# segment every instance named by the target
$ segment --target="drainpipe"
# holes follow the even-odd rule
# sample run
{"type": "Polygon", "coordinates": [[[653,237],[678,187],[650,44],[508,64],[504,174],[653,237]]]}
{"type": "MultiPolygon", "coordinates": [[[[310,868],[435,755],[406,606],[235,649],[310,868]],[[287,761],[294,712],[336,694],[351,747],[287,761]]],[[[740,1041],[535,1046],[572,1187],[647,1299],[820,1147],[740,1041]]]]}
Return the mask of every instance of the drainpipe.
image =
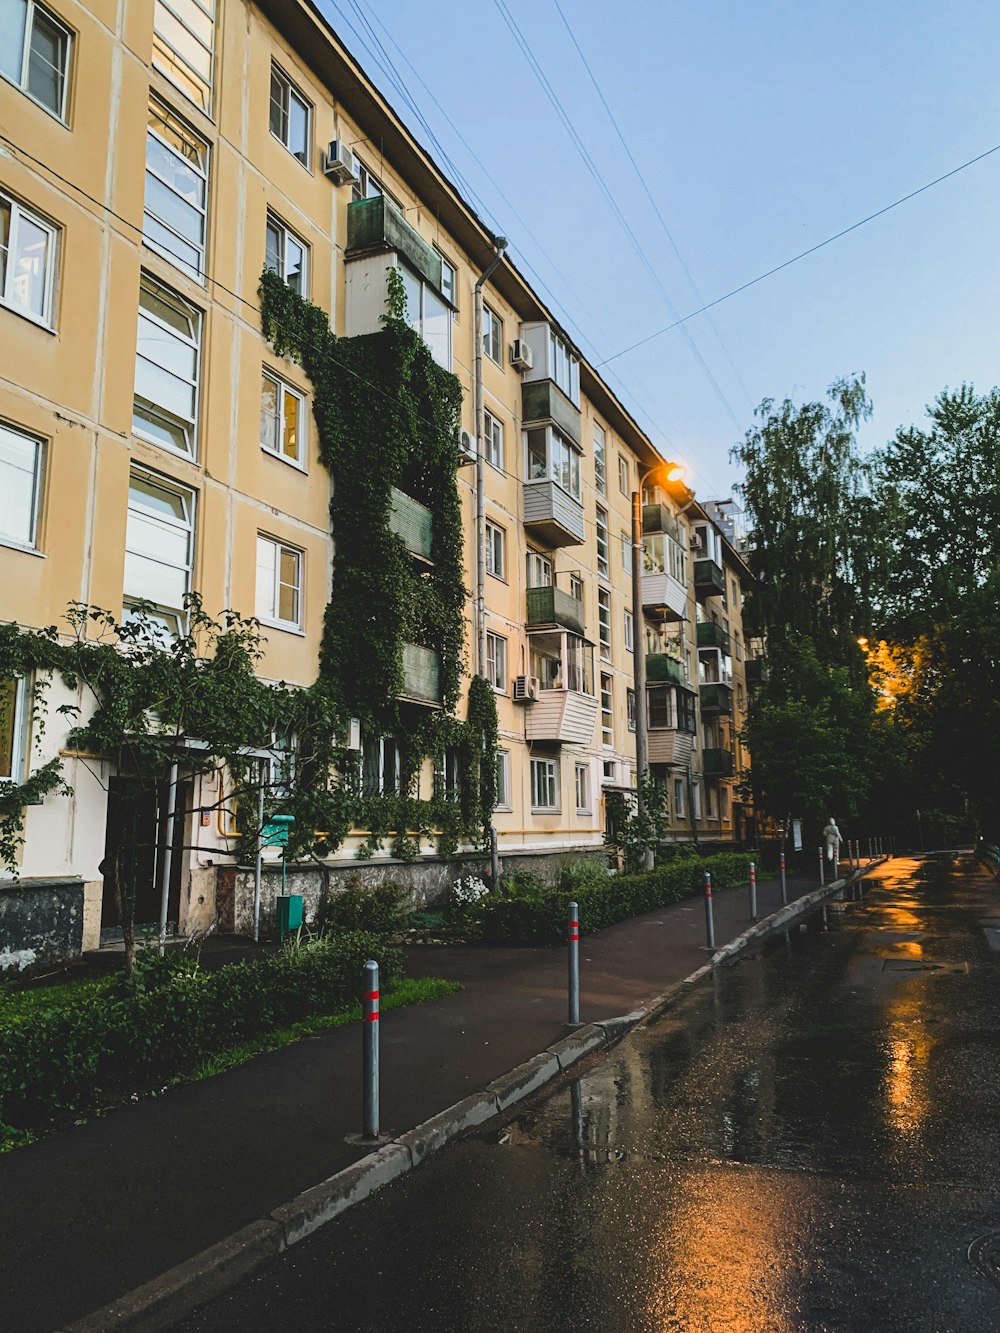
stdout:
{"type": "Polygon", "coordinates": [[[159,933],[159,956],[164,957],[167,931],[174,837],[175,831],[178,772],[178,764],[175,760],[170,766],[165,819],[166,833],[166,840],[163,857],[159,933]]]}
{"type": "Polygon", "coordinates": [[[505,237],[495,237],[494,242],[495,256],[475,284],[474,299],[475,371],[475,426],[477,447],[476,458],[476,545],[477,567],[474,626],[476,641],[476,673],[486,676],[485,553],[484,436],[482,359],[483,355],[483,287],[501,262],[508,243],[505,237]]]}

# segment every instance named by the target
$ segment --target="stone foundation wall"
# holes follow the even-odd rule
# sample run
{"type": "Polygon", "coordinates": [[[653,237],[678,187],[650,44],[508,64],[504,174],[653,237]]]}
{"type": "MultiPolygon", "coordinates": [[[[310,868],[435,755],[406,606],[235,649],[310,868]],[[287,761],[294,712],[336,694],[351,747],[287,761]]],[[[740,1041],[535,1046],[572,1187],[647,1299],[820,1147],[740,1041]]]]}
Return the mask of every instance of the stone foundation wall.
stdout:
{"type": "Polygon", "coordinates": [[[0,975],[23,975],[42,970],[49,964],[79,955],[83,947],[85,887],[83,880],[25,879],[0,884],[0,975]]]}

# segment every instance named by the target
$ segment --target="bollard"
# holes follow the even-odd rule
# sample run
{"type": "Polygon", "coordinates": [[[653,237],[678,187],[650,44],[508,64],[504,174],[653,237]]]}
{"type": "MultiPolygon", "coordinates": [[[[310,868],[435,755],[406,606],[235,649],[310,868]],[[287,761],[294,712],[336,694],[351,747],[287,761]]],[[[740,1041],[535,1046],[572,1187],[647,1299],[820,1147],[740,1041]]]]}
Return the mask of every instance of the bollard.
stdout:
{"type": "Polygon", "coordinates": [[[750,910],[751,918],[752,922],[757,922],[757,899],[755,863],[750,861],[749,875],[750,910]]]}
{"type": "Polygon", "coordinates": [[[782,904],[786,906],[788,901],[787,890],[785,853],[783,849],[780,854],[780,866],[781,894],[782,904]]]}
{"type": "Polygon", "coordinates": [[[364,981],[362,994],[363,1008],[363,1119],[362,1138],[368,1140],[378,1140],[380,1119],[379,1112],[379,967],[377,962],[370,960],[364,964],[364,981]]]}
{"type": "Polygon", "coordinates": [[[818,848],[819,856],[819,881],[820,887],[824,887],[825,882],[824,849],[822,845],[818,848]]]}
{"type": "Polygon", "coordinates": [[[714,952],[715,947],[714,914],[713,910],[711,876],[710,872],[705,871],[704,875],[707,946],[709,950],[714,952]]]}
{"type": "Polygon", "coordinates": [[[579,927],[578,904],[571,901],[568,905],[568,1023],[578,1025],[580,1021],[579,986],[579,927]]]}
{"type": "Polygon", "coordinates": [[[868,860],[873,859],[872,844],[872,840],[869,835],[868,842],[868,860]]]}

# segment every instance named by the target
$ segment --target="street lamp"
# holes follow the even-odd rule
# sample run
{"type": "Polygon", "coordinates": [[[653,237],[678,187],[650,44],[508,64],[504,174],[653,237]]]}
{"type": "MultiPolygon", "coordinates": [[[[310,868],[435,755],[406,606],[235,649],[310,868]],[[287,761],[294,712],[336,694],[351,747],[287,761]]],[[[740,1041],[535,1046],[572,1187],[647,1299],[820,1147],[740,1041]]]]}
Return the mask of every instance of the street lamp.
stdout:
{"type": "MultiPolygon", "coordinates": [[[[661,462],[649,468],[640,476],[638,488],[632,494],[632,598],[637,787],[637,806],[640,822],[645,812],[644,782],[649,772],[646,685],[645,642],[643,626],[642,575],[643,550],[642,495],[647,482],[658,473],[660,482],[667,486],[683,485],[684,466],[676,462],[661,462]]],[[[643,862],[645,869],[653,869],[653,850],[648,846],[644,851],[643,862]]]]}

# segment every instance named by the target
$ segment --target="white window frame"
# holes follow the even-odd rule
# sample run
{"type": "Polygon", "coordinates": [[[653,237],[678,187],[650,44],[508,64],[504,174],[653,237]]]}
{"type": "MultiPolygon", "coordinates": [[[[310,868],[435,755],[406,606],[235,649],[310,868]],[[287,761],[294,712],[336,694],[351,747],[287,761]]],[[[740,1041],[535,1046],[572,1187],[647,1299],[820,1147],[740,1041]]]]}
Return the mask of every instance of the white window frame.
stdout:
{"type": "Polygon", "coordinates": [[[452,307],[452,317],[454,321],[458,321],[458,291],[457,287],[458,271],[456,266],[435,247],[435,252],[441,261],[442,267],[441,294],[452,307]]]}
{"type": "Polygon", "coordinates": [[[612,602],[610,590],[599,586],[597,595],[598,611],[599,645],[601,660],[610,663],[612,659],[612,602]]]}
{"type": "Polygon", "coordinates": [[[482,328],[483,350],[488,358],[503,369],[503,320],[488,304],[484,303],[483,308],[482,328]]]}
{"type": "Polygon", "coordinates": [[[279,265],[275,270],[283,281],[304,298],[308,298],[311,263],[311,247],[273,211],[268,209],[266,214],[265,237],[265,265],[268,259],[267,232],[271,228],[276,234],[278,243],[279,265]],[[288,281],[289,262],[288,247],[290,241],[298,246],[302,254],[302,265],[298,288],[288,281]]]}
{"type": "Polygon", "coordinates": [[[290,385],[267,366],[262,366],[262,395],[264,379],[278,391],[278,412],[274,419],[276,438],[272,445],[264,442],[263,435],[263,400],[261,406],[261,449],[266,453],[304,472],[307,468],[308,430],[308,405],[306,397],[298,390],[290,385]],[[282,447],[285,433],[286,411],[286,400],[289,396],[297,402],[296,419],[296,438],[297,456],[290,456],[282,447]]]}
{"type": "Polygon", "coordinates": [[[152,65],[162,74],[189,100],[207,114],[211,116],[214,85],[214,41],[216,30],[214,0],[170,0],[169,4],[161,0],[155,0],[153,22],[153,44],[152,65]],[[179,50],[171,43],[157,19],[164,16],[180,25],[186,32],[207,54],[208,74],[196,70],[179,50]],[[163,57],[158,61],[157,41],[163,45],[187,72],[186,76],[203,94],[198,97],[192,96],[191,88],[179,80],[171,68],[169,59],[163,57]],[[195,15],[200,12],[211,26],[212,40],[210,46],[178,10],[187,8],[190,14],[195,15]]]}
{"type": "Polygon", "coordinates": [[[154,415],[165,418],[167,424],[179,426],[186,432],[190,448],[182,449],[159,438],[149,429],[136,424],[135,402],[140,398],[138,392],[134,394],[132,433],[166,451],[196,461],[198,454],[198,428],[203,325],[203,313],[173,290],[146,272],[141,274],[139,312],[140,319],[144,317],[158,327],[164,336],[193,349],[195,367],[193,379],[175,374],[140,354],[137,341],[136,361],[142,360],[175,378],[191,385],[194,414],[192,418],[182,417],[150,399],[142,398],[154,415]],[[175,327],[168,325],[154,312],[142,306],[141,295],[143,290],[172,305],[189,318],[195,329],[194,337],[183,336],[175,327]]]}
{"type": "MultiPolygon", "coordinates": [[[[32,469],[32,483],[27,541],[20,541],[14,533],[7,534],[0,529],[0,545],[22,550],[37,551],[45,483],[46,443],[42,438],[21,430],[9,423],[0,421],[0,450],[2,450],[5,437],[11,437],[19,444],[27,443],[34,446],[34,461],[32,469]]],[[[16,467],[21,470],[17,463],[4,464],[0,459],[0,478],[4,475],[3,470],[4,466],[16,467]]],[[[8,488],[4,488],[6,494],[10,493],[8,488]]],[[[0,512],[2,512],[2,501],[0,501],[0,512]]]]}
{"type": "Polygon", "coordinates": [[[374,174],[360,159],[355,156],[355,164],[357,180],[352,187],[352,201],[357,202],[367,198],[379,197],[386,193],[380,181],[374,174]]]}
{"type": "Polygon", "coordinates": [[[486,638],[486,673],[488,682],[497,693],[506,694],[507,690],[507,683],[508,641],[506,637],[491,631],[487,631],[486,638]]]}
{"type": "Polygon", "coordinates": [[[636,710],[635,706],[636,696],[633,687],[626,687],[626,706],[627,730],[634,733],[636,730],[636,710]]]}
{"type": "MultiPolygon", "coordinates": [[[[28,688],[29,682],[26,676],[13,677],[13,711],[11,721],[11,754],[10,773],[6,775],[0,772],[0,787],[5,781],[20,785],[25,779],[27,770],[29,717],[28,688]]],[[[0,755],[0,767],[3,767],[3,759],[0,755]]]]}
{"type": "Polygon", "coordinates": [[[586,763],[576,763],[575,768],[576,809],[578,814],[592,814],[590,771],[590,765],[586,763]]]}
{"type": "Polygon", "coordinates": [[[426,324],[428,313],[428,297],[432,298],[444,311],[446,316],[450,315],[450,308],[436,288],[419,274],[407,266],[402,264],[397,268],[406,289],[406,318],[408,323],[424,340],[435,360],[447,370],[451,370],[453,351],[453,320],[448,316],[444,322],[445,346],[443,360],[428,334],[426,324]],[[410,296],[415,295],[418,309],[414,312],[410,296]]]}
{"type": "Polygon", "coordinates": [[[26,2],[24,36],[19,74],[16,80],[4,75],[0,75],[15,86],[36,105],[65,124],[72,55],[75,34],[51,9],[32,0],[26,2]],[[64,50],[65,56],[61,71],[61,96],[58,109],[52,107],[29,90],[29,80],[31,51],[35,22],[35,16],[39,13],[59,31],[65,42],[64,50]]]}
{"type": "Polygon", "coordinates": [[[277,63],[272,59],[269,104],[269,129],[272,136],[285,147],[287,151],[307,169],[311,170],[309,160],[311,154],[313,115],[313,105],[277,63]],[[299,102],[305,113],[305,144],[301,156],[291,145],[291,103],[293,98],[299,102]],[[271,108],[275,105],[274,92],[276,82],[283,93],[283,103],[280,109],[285,121],[285,137],[278,133],[271,123],[271,108]]]}
{"type": "Polygon", "coordinates": [[[607,496],[607,435],[603,426],[595,422],[594,427],[594,457],[595,487],[599,494],[607,496]]]}
{"type": "Polygon", "coordinates": [[[623,454],[618,453],[619,488],[622,494],[628,497],[631,493],[631,478],[629,461],[623,454]]]}
{"type": "Polygon", "coordinates": [[[685,780],[681,778],[674,778],[674,811],[675,819],[679,821],[685,819],[685,780]]]}
{"type": "Polygon", "coordinates": [[[512,810],[511,797],[511,756],[509,751],[505,749],[496,750],[497,762],[496,797],[495,810],[512,810]]]}
{"type": "Polygon", "coordinates": [[[365,795],[399,794],[401,784],[400,749],[397,736],[382,736],[375,738],[363,735],[361,748],[359,752],[361,787],[365,795]],[[378,777],[375,791],[366,786],[366,775],[367,759],[373,752],[377,745],[377,757],[378,777]],[[393,747],[390,757],[393,763],[392,784],[386,784],[385,773],[387,757],[386,750],[387,744],[393,747]]]}
{"type": "Polygon", "coordinates": [[[696,778],[692,780],[691,789],[691,797],[693,818],[696,822],[702,820],[701,782],[696,778]]]}
{"type": "Polygon", "coordinates": [[[548,587],[553,586],[554,571],[552,559],[530,547],[526,550],[526,584],[527,588],[548,587]]]}
{"type": "Polygon", "coordinates": [[[150,99],[147,117],[145,173],[147,180],[151,175],[166,190],[180,198],[172,182],[155,169],[155,163],[150,162],[149,143],[151,135],[164,151],[201,179],[203,187],[203,201],[200,209],[185,198],[181,202],[200,213],[202,234],[197,242],[179,232],[172,222],[156,213],[150,203],[148,189],[144,191],[143,228],[144,243],[189,277],[203,285],[206,281],[206,261],[210,146],[185,120],[156,97],[150,99]],[[197,162],[181,154],[153,124],[154,119],[165,125],[172,118],[179,130],[190,137],[192,145],[200,155],[197,162]],[[179,245],[190,247],[198,252],[198,266],[193,269],[178,251],[147,234],[146,218],[175,237],[179,245]]]}
{"type": "Polygon", "coordinates": [[[301,631],[303,625],[305,552],[300,548],[264,532],[257,532],[255,568],[258,582],[255,592],[255,617],[263,624],[286,630],[301,631]],[[259,583],[261,572],[260,550],[263,543],[273,548],[272,581],[270,597],[274,610],[272,615],[260,614],[261,589],[259,583]],[[280,597],[282,585],[294,589],[297,615],[294,620],[283,619],[280,615],[280,597]],[[281,579],[281,557],[286,551],[295,557],[296,583],[283,585],[281,579]]]}
{"type": "Polygon", "coordinates": [[[625,573],[631,574],[632,570],[633,550],[631,535],[627,532],[623,530],[620,535],[622,567],[625,573]]]}
{"type": "Polygon", "coordinates": [[[632,611],[625,609],[623,616],[624,644],[626,652],[634,652],[634,617],[632,611]]]}
{"type": "Polygon", "coordinates": [[[60,229],[40,216],[6,191],[0,190],[0,202],[10,209],[10,218],[7,253],[3,286],[0,292],[0,303],[15,313],[47,329],[53,329],[53,296],[60,229]],[[46,269],[43,296],[43,309],[39,314],[15,298],[17,276],[15,261],[18,251],[18,240],[22,219],[46,234],[47,239],[46,254],[46,269]]]}
{"type": "MultiPolygon", "coordinates": [[[[194,557],[197,493],[193,490],[157,473],[134,467],[130,474],[130,488],[128,501],[125,540],[126,559],[131,552],[137,556],[183,572],[185,585],[184,596],[190,591],[194,557]],[[170,563],[146,552],[129,550],[128,515],[134,512],[148,522],[176,532],[187,533],[187,555],[184,563],[180,565],[170,563]],[[134,479],[181,497],[186,507],[187,519],[183,521],[166,516],[158,510],[143,508],[131,498],[131,483],[134,479]]],[[[156,603],[135,591],[123,589],[123,601],[126,609],[122,618],[127,618],[128,608],[142,601],[149,601],[171,634],[183,632],[187,619],[182,597],[180,606],[172,606],[156,603]]]]}
{"type": "Polygon", "coordinates": [[[504,438],[503,423],[488,409],[484,409],[483,420],[483,449],[485,461],[500,472],[504,471],[504,438]]]}
{"type": "Polygon", "coordinates": [[[608,513],[602,508],[597,505],[595,523],[595,538],[598,574],[604,577],[609,577],[609,540],[608,513]]]}
{"type": "Polygon", "coordinates": [[[552,380],[564,393],[574,405],[579,406],[580,397],[579,386],[579,362],[572,352],[568,343],[551,328],[549,330],[550,346],[550,371],[552,380]]]}
{"type": "Polygon", "coordinates": [[[486,549],[486,574],[506,582],[506,529],[490,520],[485,520],[486,549]]]}
{"type": "Polygon", "coordinates": [[[599,688],[600,713],[602,745],[605,749],[614,749],[614,710],[613,677],[608,673],[600,673],[599,688]]]}
{"type": "Polygon", "coordinates": [[[271,795],[283,800],[291,794],[294,785],[297,763],[298,736],[290,726],[283,729],[272,729],[270,746],[271,752],[266,761],[267,767],[266,783],[271,795]]]}
{"type": "Polygon", "coordinates": [[[559,813],[560,808],[560,794],[559,761],[553,758],[531,757],[530,762],[531,805],[533,812],[559,813]]]}

